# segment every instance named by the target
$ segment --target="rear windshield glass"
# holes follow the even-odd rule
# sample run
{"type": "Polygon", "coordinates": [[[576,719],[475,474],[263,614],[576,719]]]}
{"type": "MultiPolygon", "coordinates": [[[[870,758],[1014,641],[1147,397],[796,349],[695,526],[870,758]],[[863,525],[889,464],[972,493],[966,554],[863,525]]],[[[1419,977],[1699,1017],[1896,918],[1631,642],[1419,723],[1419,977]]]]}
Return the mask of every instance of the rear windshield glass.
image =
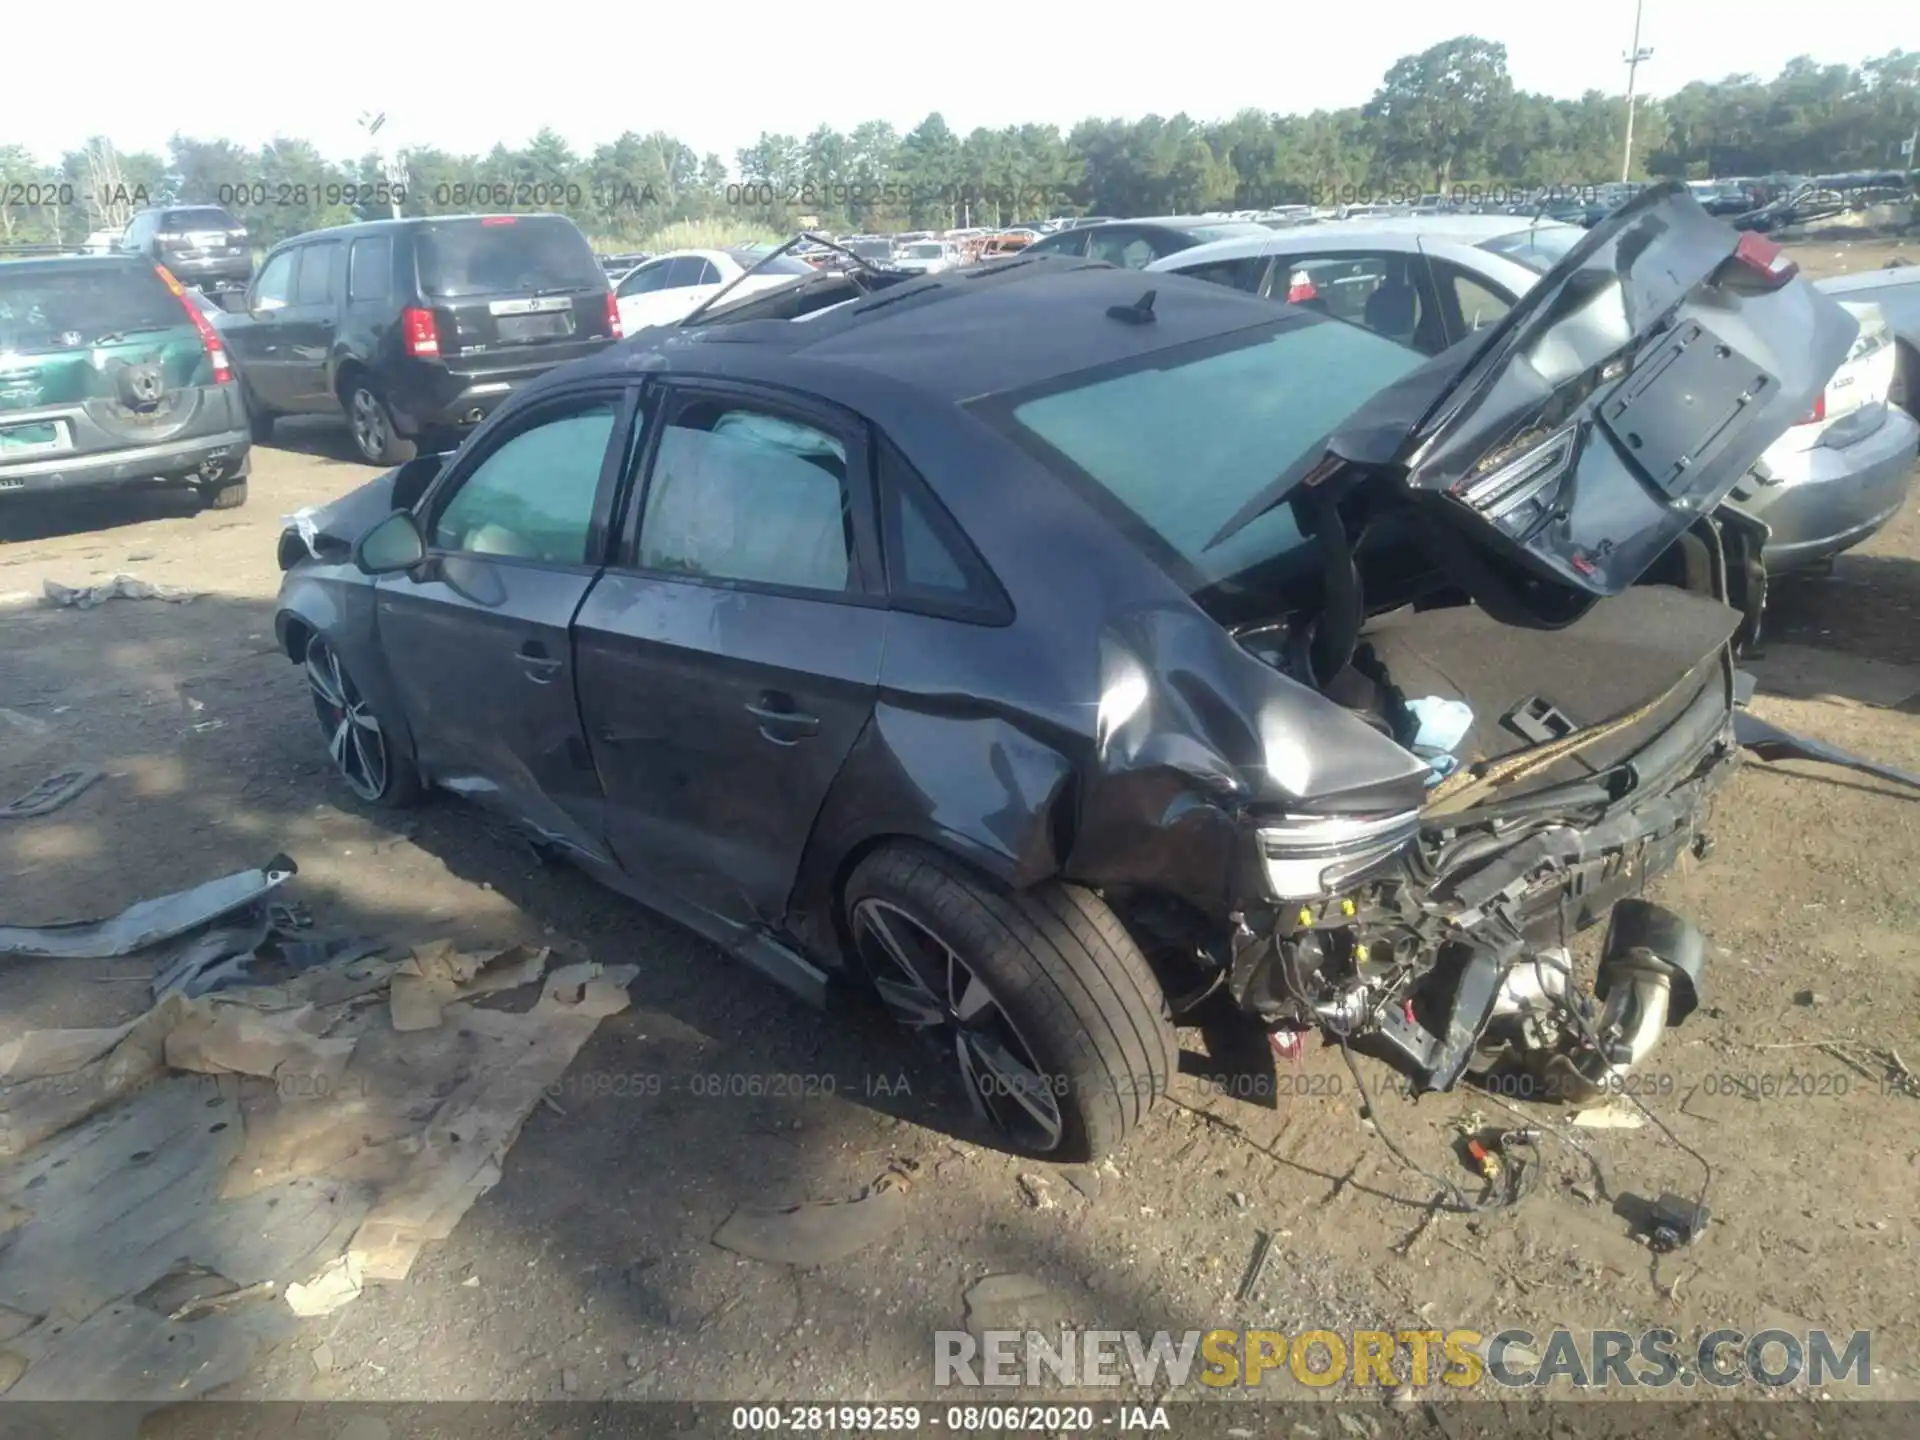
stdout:
{"type": "Polygon", "coordinates": [[[445,222],[421,227],[417,246],[420,283],[425,294],[443,297],[561,289],[604,288],[607,281],[585,238],[571,222],[558,216],[527,216],[445,222]]]}
{"type": "Polygon", "coordinates": [[[156,332],[193,324],[180,302],[149,267],[90,266],[60,269],[0,266],[0,354],[43,352],[79,348],[96,344],[115,334],[156,332]]]}
{"type": "Polygon", "coordinates": [[[1544,225],[1515,232],[1482,242],[1480,248],[1518,263],[1543,276],[1560,262],[1587,233],[1583,228],[1567,225],[1544,225]]]}
{"type": "Polygon", "coordinates": [[[1048,451],[1105,491],[1195,570],[1203,586],[1225,579],[1304,543],[1289,506],[1280,506],[1210,551],[1206,544],[1245,503],[1295,464],[1365,401],[1424,361],[1417,352],[1352,325],[1321,321],[1259,332],[1245,343],[1180,362],[1177,351],[1153,356],[1151,367],[1062,387],[1012,408],[1013,422],[1048,451]]]}
{"type": "Polygon", "coordinates": [[[226,230],[242,228],[237,220],[225,211],[218,208],[207,207],[169,211],[166,217],[165,229],[176,232],[226,230]]]}

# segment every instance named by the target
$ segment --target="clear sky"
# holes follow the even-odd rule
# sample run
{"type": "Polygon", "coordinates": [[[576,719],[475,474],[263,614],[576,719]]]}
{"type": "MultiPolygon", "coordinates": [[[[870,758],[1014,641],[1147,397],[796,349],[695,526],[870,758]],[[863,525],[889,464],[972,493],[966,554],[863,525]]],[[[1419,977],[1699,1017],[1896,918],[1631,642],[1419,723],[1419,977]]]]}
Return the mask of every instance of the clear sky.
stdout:
{"type": "MultiPolygon", "coordinates": [[[[582,151],[625,130],[664,130],[728,162],[762,131],[802,134],[824,122],[842,129],[879,117],[904,130],[937,108],[956,131],[1030,121],[1070,124],[1089,115],[1187,114],[1210,120],[1250,107],[1293,113],[1363,103],[1394,59],[1464,32],[1503,42],[1518,86],[1569,98],[1591,88],[1623,91],[1634,1],[1381,0],[1355,7],[1221,0],[1178,7],[1156,0],[1115,7],[1032,0],[875,6],[734,0],[614,5],[582,0],[476,0],[457,6],[405,0],[289,0],[187,11],[142,0],[7,0],[7,77],[0,85],[0,137],[50,161],[94,132],[110,135],[122,148],[161,151],[174,132],[257,145],[278,135],[309,139],[335,160],[365,152],[356,118],[364,109],[386,112],[388,143],[472,152],[521,143],[545,123],[582,151]]],[[[1642,93],[1665,94],[1691,81],[1747,71],[1771,77],[1795,53],[1842,64],[1920,44],[1920,0],[1846,0],[1823,25],[1819,6],[1706,0],[1646,0],[1641,42],[1656,52],[1640,72],[1642,93]]]]}

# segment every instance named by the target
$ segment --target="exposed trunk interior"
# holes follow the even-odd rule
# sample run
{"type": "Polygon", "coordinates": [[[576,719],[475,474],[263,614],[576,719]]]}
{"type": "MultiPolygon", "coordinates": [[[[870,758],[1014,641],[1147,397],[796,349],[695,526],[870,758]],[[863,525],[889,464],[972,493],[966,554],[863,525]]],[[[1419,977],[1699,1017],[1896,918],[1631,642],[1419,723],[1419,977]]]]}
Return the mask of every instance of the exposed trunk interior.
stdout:
{"type": "Polygon", "coordinates": [[[1397,711],[1407,701],[1429,696],[1464,702],[1473,712],[1472,724],[1454,750],[1463,774],[1473,774],[1534,748],[1614,725],[1564,758],[1500,787],[1502,798],[1519,796],[1547,785],[1582,778],[1618,763],[1674,721],[1706,684],[1720,684],[1719,654],[1740,623],[1740,614],[1714,598],[1666,585],[1645,585],[1598,602],[1571,626],[1551,631],[1504,625],[1473,605],[1423,611],[1404,609],[1377,617],[1364,626],[1354,668],[1374,682],[1369,706],[1400,738],[1408,729],[1397,711]]]}

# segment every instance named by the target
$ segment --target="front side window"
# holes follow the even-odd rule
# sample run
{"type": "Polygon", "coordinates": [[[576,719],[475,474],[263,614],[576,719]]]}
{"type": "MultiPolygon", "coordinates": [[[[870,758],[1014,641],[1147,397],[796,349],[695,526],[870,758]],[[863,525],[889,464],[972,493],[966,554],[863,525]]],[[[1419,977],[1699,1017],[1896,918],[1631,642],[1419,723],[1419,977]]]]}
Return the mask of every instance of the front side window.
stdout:
{"type": "Polygon", "coordinates": [[[288,249],[269,259],[258,276],[254,293],[253,308],[257,310],[276,310],[284,307],[292,302],[295,263],[298,251],[288,249]]]}
{"type": "Polygon", "coordinates": [[[433,528],[432,545],[437,549],[571,566],[585,563],[602,466],[618,410],[612,399],[584,403],[576,410],[543,418],[505,441],[479,462],[442,510],[433,528]]]}
{"type": "Polygon", "coordinates": [[[846,448],[841,440],[819,429],[731,403],[702,401],[686,405],[662,431],[647,487],[639,537],[638,564],[642,569],[676,575],[836,593],[848,591],[852,578],[846,448]]]}
{"type": "Polygon", "coordinates": [[[1189,360],[1162,351],[1120,374],[1069,377],[1041,396],[1012,404],[1012,434],[1057,470],[1090,483],[1179,558],[1201,585],[1215,583],[1304,544],[1289,507],[1281,505],[1213,549],[1207,543],[1243,505],[1303,459],[1365,401],[1421,364],[1421,355],[1359,328],[1304,318],[1271,330],[1264,327],[1226,349],[1211,341],[1189,360]]]}

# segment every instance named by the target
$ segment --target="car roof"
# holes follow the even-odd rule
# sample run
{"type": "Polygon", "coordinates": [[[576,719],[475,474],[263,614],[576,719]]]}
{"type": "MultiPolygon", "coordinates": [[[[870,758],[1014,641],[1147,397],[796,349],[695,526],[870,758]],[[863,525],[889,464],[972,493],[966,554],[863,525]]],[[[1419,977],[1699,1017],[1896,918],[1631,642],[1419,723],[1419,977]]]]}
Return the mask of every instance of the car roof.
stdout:
{"type": "Polygon", "coordinates": [[[475,212],[467,214],[399,217],[356,222],[304,231],[278,242],[275,249],[295,244],[319,240],[351,239],[362,235],[414,230],[426,227],[485,220],[520,222],[536,219],[555,219],[574,225],[569,217],[555,212],[488,213],[475,212]]]}
{"type": "Polygon", "coordinates": [[[762,320],[648,331],[583,363],[581,372],[729,371],[756,351],[770,372],[793,366],[817,379],[819,366],[864,372],[950,402],[1017,390],[1068,374],[1244,329],[1273,325],[1298,312],[1284,305],[1195,279],[1144,277],[1140,271],[1066,257],[1020,255],[1010,259],[905,282],[800,321],[762,320]],[[1108,314],[1115,307],[1134,307],[1148,291],[1156,292],[1153,323],[1129,323],[1108,314]],[[1011,332],[1022,336],[1018,346],[1005,343],[1011,332]]]}
{"type": "Polygon", "coordinates": [[[1519,216],[1433,216],[1429,217],[1394,217],[1360,223],[1337,222],[1325,225],[1286,229],[1210,242],[1154,262],[1148,270],[1182,270],[1211,262],[1336,247],[1344,248],[1373,245],[1390,250],[1415,250],[1422,239],[1444,241],[1473,246],[1500,237],[1533,229],[1560,231],[1580,229],[1562,222],[1544,221],[1538,224],[1519,216]]]}

